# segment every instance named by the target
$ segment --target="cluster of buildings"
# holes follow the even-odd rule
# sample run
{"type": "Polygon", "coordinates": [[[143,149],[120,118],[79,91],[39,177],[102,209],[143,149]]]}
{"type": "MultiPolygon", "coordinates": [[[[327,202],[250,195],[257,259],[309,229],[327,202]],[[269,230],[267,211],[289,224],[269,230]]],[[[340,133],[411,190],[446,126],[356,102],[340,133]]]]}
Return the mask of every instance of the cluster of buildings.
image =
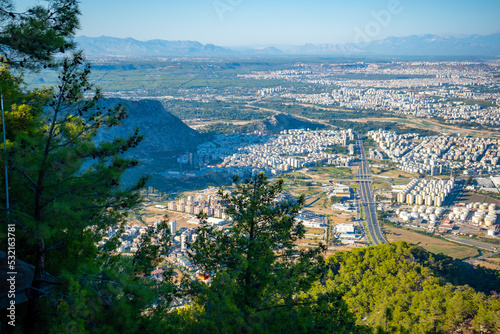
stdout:
{"type": "Polygon", "coordinates": [[[319,228],[323,228],[327,226],[327,217],[324,215],[316,213],[312,211],[306,210],[301,210],[296,217],[296,221],[301,222],[304,226],[308,227],[319,228]]]}
{"type": "Polygon", "coordinates": [[[380,130],[368,132],[369,136],[377,142],[380,148],[401,170],[416,173],[427,173],[432,175],[447,174],[451,170],[459,170],[466,174],[494,173],[500,170],[499,162],[500,158],[500,140],[488,138],[458,137],[446,135],[422,137],[415,134],[398,135],[394,132],[380,130]]]}
{"type": "Polygon", "coordinates": [[[370,148],[368,154],[368,158],[372,159],[376,159],[381,160],[385,158],[385,155],[380,151],[376,149],[374,150],[370,148]]]}
{"type": "Polygon", "coordinates": [[[455,184],[453,178],[447,181],[434,179],[430,180],[424,179],[417,179],[415,178],[400,191],[397,196],[397,202],[401,204],[415,205],[421,205],[441,207],[455,187],[455,184]]]}
{"type": "MultiPolygon", "coordinates": [[[[185,268],[189,271],[194,271],[198,269],[193,265],[191,261],[187,255],[187,251],[190,244],[195,242],[198,238],[199,232],[197,228],[184,228],[177,229],[177,221],[170,221],[169,224],[170,232],[173,239],[172,248],[169,257],[170,261],[176,264],[181,268],[185,268]]],[[[226,221],[219,219],[212,218],[208,218],[206,221],[209,225],[216,226],[220,228],[224,228],[223,225],[225,225],[226,221]]],[[[197,219],[195,223],[200,224],[197,219]]]]}
{"type": "Polygon", "coordinates": [[[224,171],[240,175],[246,175],[256,170],[263,171],[270,175],[275,175],[292,170],[320,163],[326,163],[338,166],[348,166],[354,161],[354,157],[325,153],[328,148],[335,145],[348,145],[349,140],[354,140],[354,134],[351,129],[336,131],[331,130],[317,131],[298,129],[294,130],[284,130],[277,136],[264,137],[241,135],[216,136],[213,142],[203,144],[198,147],[198,156],[209,156],[213,159],[223,161],[216,166],[206,166],[214,171],[224,171]]]}
{"type": "Polygon", "coordinates": [[[258,91],[258,94],[262,96],[268,95],[272,94],[286,91],[287,89],[281,86],[277,86],[279,87],[264,88],[258,91]]]}
{"type": "Polygon", "coordinates": [[[395,211],[398,217],[403,223],[411,224],[415,227],[428,229],[429,231],[433,231],[437,223],[443,216],[445,209],[441,207],[455,188],[455,183],[452,177],[450,180],[434,179],[430,180],[426,179],[414,179],[403,188],[400,191],[397,195],[397,202],[404,208],[399,208],[395,211]]]}
{"type": "Polygon", "coordinates": [[[412,207],[410,211],[399,209],[396,210],[396,213],[401,221],[405,223],[411,223],[415,227],[420,227],[424,226],[431,231],[435,228],[438,222],[444,216],[445,209],[440,208],[421,206],[416,205],[412,207]],[[425,220],[426,224],[422,224],[425,220]]]}
{"type": "Polygon", "coordinates": [[[454,206],[447,208],[441,207],[456,187],[453,178],[449,180],[435,179],[414,179],[403,188],[400,191],[397,195],[397,201],[400,206],[396,211],[399,220],[414,227],[427,229],[431,232],[437,230],[443,232],[457,230],[455,225],[464,226],[465,228],[488,229],[490,235],[495,235],[497,228],[498,217],[495,203],[460,203],[454,206]]]}
{"type": "Polygon", "coordinates": [[[367,64],[363,63],[323,66],[309,66],[309,71],[300,71],[296,70],[282,71],[256,72],[241,76],[246,78],[276,80],[283,80],[333,87],[332,91],[314,94],[306,94],[290,92],[280,95],[286,98],[290,98],[303,103],[333,105],[353,109],[369,109],[391,111],[421,117],[442,117],[446,123],[460,123],[475,122],[491,128],[500,128],[500,96],[497,88],[494,73],[498,71],[498,65],[472,62],[396,62],[390,65],[367,64]],[[351,76],[356,77],[363,76],[367,78],[347,79],[351,76]]]}
{"type": "Polygon", "coordinates": [[[497,219],[496,204],[492,203],[481,203],[478,202],[474,203],[470,203],[465,205],[453,207],[447,216],[448,221],[453,222],[469,224],[473,226],[480,227],[490,228],[497,223],[497,219]]]}
{"type": "Polygon", "coordinates": [[[434,108],[414,110],[407,110],[401,113],[427,118],[438,117],[443,119],[446,124],[468,125],[471,123],[476,123],[489,128],[496,129],[500,129],[500,108],[498,106],[490,106],[484,107],[478,104],[465,104],[461,101],[447,101],[443,98],[442,102],[433,105],[434,108]]]}
{"type": "MultiPolygon", "coordinates": [[[[172,247],[169,251],[168,258],[180,267],[190,270],[195,270],[194,266],[186,255],[188,244],[195,241],[198,235],[197,229],[193,228],[182,228],[178,230],[176,221],[169,221],[170,237],[172,241],[172,247]]],[[[157,220],[151,227],[140,225],[125,226],[125,232],[120,235],[121,244],[116,251],[126,253],[133,253],[137,252],[142,241],[142,236],[148,232],[148,228],[153,228],[151,244],[158,244],[164,241],[163,234],[155,230],[161,222],[157,220]]],[[[111,227],[107,232],[107,236],[102,239],[97,246],[102,248],[110,238],[114,238],[118,233],[122,233],[118,229],[111,227]]],[[[162,281],[164,270],[160,268],[155,268],[147,277],[162,281]]]]}
{"type": "Polygon", "coordinates": [[[182,198],[177,201],[173,201],[168,203],[168,210],[173,211],[177,211],[186,213],[194,215],[204,214],[210,217],[214,217],[223,219],[227,219],[227,215],[225,214],[225,210],[220,204],[218,199],[216,195],[209,195],[205,198],[203,195],[199,195],[195,200],[194,196],[190,195],[186,198],[182,198]]]}
{"type": "Polygon", "coordinates": [[[410,226],[416,228],[423,228],[431,232],[437,231],[444,232],[460,233],[461,228],[466,229],[463,231],[478,230],[487,230],[488,236],[496,236],[500,231],[500,226],[498,222],[498,215],[495,204],[481,203],[477,202],[465,204],[460,203],[447,209],[422,206],[416,205],[408,208],[412,211],[407,211],[400,209],[395,210],[399,219],[410,226]]]}
{"type": "MultiPolygon", "coordinates": [[[[107,232],[108,235],[99,242],[97,246],[100,247],[104,246],[108,240],[114,237],[120,232],[120,238],[121,244],[117,250],[117,251],[122,252],[136,252],[138,249],[142,238],[140,237],[148,232],[148,226],[134,225],[130,226],[128,224],[125,228],[124,234],[115,227],[111,227],[107,232]]],[[[151,241],[153,244],[162,242],[162,233],[154,233],[154,236],[151,241]]],[[[160,223],[159,221],[154,223],[152,227],[156,229],[160,223]]]]}
{"type": "Polygon", "coordinates": [[[353,244],[360,241],[364,234],[362,228],[353,224],[337,224],[334,228],[334,232],[336,236],[340,241],[341,243],[346,244],[353,244]]]}

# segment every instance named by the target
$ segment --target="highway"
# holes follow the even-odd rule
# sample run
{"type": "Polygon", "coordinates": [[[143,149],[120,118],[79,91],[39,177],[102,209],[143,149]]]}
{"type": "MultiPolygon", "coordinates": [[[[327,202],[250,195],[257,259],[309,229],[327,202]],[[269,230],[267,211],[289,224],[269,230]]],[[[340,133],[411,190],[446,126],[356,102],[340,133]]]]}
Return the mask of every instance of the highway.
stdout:
{"type": "MultiPolygon", "coordinates": [[[[483,242],[472,240],[464,239],[452,236],[445,235],[444,237],[448,239],[452,240],[456,242],[465,244],[486,250],[495,252],[496,249],[500,247],[500,246],[483,242]]],[[[493,255],[491,254],[490,254],[488,255],[493,255]]]]}
{"type": "Polygon", "coordinates": [[[369,234],[375,245],[387,242],[381,232],[376,213],[376,204],[373,198],[371,187],[370,171],[369,171],[365,152],[363,142],[360,135],[356,133],[357,139],[357,144],[358,146],[360,159],[358,173],[358,182],[360,186],[361,200],[361,204],[363,207],[367,224],[369,234]]]}

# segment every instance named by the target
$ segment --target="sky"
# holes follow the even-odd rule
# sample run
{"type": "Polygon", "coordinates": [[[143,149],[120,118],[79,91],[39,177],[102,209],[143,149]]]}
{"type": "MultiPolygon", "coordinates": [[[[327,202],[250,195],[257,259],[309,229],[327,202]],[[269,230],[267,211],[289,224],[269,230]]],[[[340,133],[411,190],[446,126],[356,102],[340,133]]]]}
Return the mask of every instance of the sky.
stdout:
{"type": "MultiPolygon", "coordinates": [[[[401,36],[429,34],[460,35],[478,34],[483,35],[500,32],[500,0],[321,0],[141,0],[81,0],[81,28],[77,34],[91,37],[108,36],[124,38],[129,37],[142,41],[154,39],[177,40],[189,40],[226,46],[285,45],[300,45],[308,43],[347,43],[381,39],[391,36],[401,36]]],[[[40,0],[13,0],[22,8],[28,4],[45,3],[40,0]]]]}

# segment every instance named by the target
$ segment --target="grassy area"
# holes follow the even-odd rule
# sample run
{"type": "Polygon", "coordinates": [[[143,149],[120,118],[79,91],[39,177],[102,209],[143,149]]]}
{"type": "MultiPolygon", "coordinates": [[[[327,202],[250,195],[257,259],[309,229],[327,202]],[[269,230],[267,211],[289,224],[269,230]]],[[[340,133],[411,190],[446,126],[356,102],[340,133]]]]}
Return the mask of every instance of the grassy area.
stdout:
{"type": "Polygon", "coordinates": [[[365,109],[361,110],[328,106],[312,105],[308,105],[300,103],[283,103],[280,101],[273,101],[269,99],[265,102],[260,102],[255,106],[257,106],[282,112],[289,114],[315,119],[329,120],[329,123],[338,127],[344,127],[345,123],[344,119],[359,119],[375,117],[390,117],[395,115],[394,113],[382,111],[365,109]]]}
{"type": "Polygon", "coordinates": [[[320,174],[325,174],[328,176],[333,178],[351,175],[351,169],[347,167],[338,167],[328,166],[325,166],[321,167],[310,167],[308,172],[312,172],[320,174]]]}
{"type": "Polygon", "coordinates": [[[384,171],[379,174],[381,176],[385,176],[395,178],[410,178],[415,177],[418,175],[417,174],[405,172],[394,168],[390,169],[388,169],[384,171]]]}
{"type": "Polygon", "coordinates": [[[479,255],[478,250],[472,247],[461,245],[440,238],[424,235],[413,231],[386,225],[385,224],[384,229],[386,232],[386,238],[389,242],[404,241],[418,245],[433,253],[441,253],[457,259],[464,259],[474,257],[479,255]]]}
{"type": "Polygon", "coordinates": [[[461,236],[457,236],[461,239],[470,240],[479,242],[486,243],[494,245],[500,245],[500,239],[484,238],[478,238],[466,236],[460,235],[461,236]]]}
{"type": "Polygon", "coordinates": [[[362,205],[359,206],[360,210],[360,219],[364,220],[365,218],[364,206],[362,205]]]}
{"type": "Polygon", "coordinates": [[[380,189],[391,188],[391,184],[386,182],[379,182],[375,181],[371,184],[373,184],[373,189],[377,190],[380,189]]]}
{"type": "MultiPolygon", "coordinates": [[[[358,121],[332,120],[330,122],[332,125],[344,128],[350,128],[357,132],[364,133],[375,130],[381,129],[387,131],[393,131],[399,134],[417,133],[423,136],[431,136],[439,134],[433,130],[422,129],[422,127],[417,128],[401,126],[401,121],[395,122],[372,121],[368,122],[358,121]]],[[[376,145],[372,145],[365,142],[365,148],[367,147],[376,148],[376,145]]],[[[388,115],[377,115],[376,118],[380,118],[388,115]]],[[[432,125],[427,127],[433,127],[432,125]]],[[[364,117],[366,118],[370,116],[364,117]]]]}
{"type": "Polygon", "coordinates": [[[308,234],[314,234],[323,235],[324,231],[324,229],[322,228],[317,228],[305,227],[305,233],[308,234]]]}
{"type": "Polygon", "coordinates": [[[500,200],[490,197],[484,194],[479,194],[475,192],[471,191],[462,191],[456,200],[457,202],[472,203],[478,202],[481,203],[494,203],[498,206],[500,206],[500,200]]]}
{"type": "Polygon", "coordinates": [[[342,146],[336,145],[337,146],[330,147],[324,151],[326,152],[324,153],[332,154],[348,155],[348,149],[346,146],[342,146]]]}
{"type": "Polygon", "coordinates": [[[316,187],[310,186],[304,191],[304,195],[307,196],[312,196],[320,194],[322,191],[321,187],[316,187]]]}
{"type": "Polygon", "coordinates": [[[371,245],[375,245],[375,243],[370,234],[368,230],[367,224],[366,221],[362,221],[362,224],[365,231],[365,235],[367,236],[369,244],[371,245]]]}
{"type": "Polygon", "coordinates": [[[374,166],[370,167],[370,170],[373,175],[378,175],[382,173],[386,172],[390,169],[389,168],[381,167],[372,167],[374,166]]]}
{"type": "Polygon", "coordinates": [[[350,183],[349,182],[349,187],[355,189],[359,190],[359,184],[354,182],[350,183]]]}
{"type": "Polygon", "coordinates": [[[280,178],[293,179],[308,180],[312,179],[311,177],[304,174],[296,171],[297,172],[292,172],[280,175],[280,178]]]}

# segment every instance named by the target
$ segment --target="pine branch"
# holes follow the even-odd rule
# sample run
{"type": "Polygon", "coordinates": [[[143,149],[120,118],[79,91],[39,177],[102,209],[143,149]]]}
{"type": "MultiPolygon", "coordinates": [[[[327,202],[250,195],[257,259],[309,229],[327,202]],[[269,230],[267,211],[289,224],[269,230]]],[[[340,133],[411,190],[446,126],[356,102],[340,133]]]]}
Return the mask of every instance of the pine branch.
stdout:
{"type": "MultiPolygon", "coordinates": [[[[9,159],[10,164],[23,175],[23,177],[27,178],[35,187],[37,184],[26,172],[15,164],[10,160],[9,159]]],[[[30,189],[34,190],[34,189],[30,187],[30,189]]]]}
{"type": "Polygon", "coordinates": [[[34,220],[34,217],[31,216],[27,214],[16,210],[3,208],[1,209],[0,210],[0,211],[4,211],[13,213],[21,215],[32,220],[34,220]]]}

